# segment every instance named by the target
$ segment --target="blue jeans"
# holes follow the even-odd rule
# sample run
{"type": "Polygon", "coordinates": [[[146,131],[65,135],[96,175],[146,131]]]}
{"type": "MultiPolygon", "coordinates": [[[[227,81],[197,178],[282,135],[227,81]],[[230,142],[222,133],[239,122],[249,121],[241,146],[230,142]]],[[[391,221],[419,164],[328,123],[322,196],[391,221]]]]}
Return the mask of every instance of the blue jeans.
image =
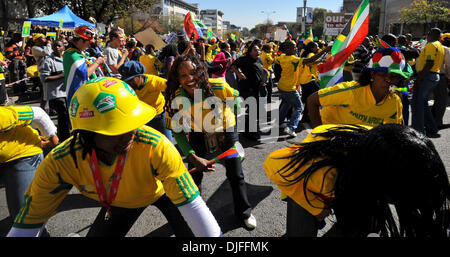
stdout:
{"type": "Polygon", "coordinates": [[[172,135],[172,131],[169,129],[165,128],[166,119],[165,118],[165,110],[164,112],[154,117],[147,125],[157,130],[163,134],[173,143],[172,135]]]}
{"type": "Polygon", "coordinates": [[[279,90],[280,94],[280,97],[283,103],[280,107],[280,121],[284,121],[288,113],[288,112],[292,107],[293,111],[288,126],[291,131],[295,131],[301,118],[303,108],[300,94],[297,90],[289,92],[279,90]]]}
{"type": "Polygon", "coordinates": [[[438,130],[434,120],[431,110],[428,104],[428,101],[430,94],[437,85],[439,81],[439,74],[435,73],[428,73],[422,80],[418,89],[414,87],[412,102],[411,106],[412,108],[412,127],[416,130],[424,134],[428,131],[428,132],[437,134],[438,130]]]}
{"type": "Polygon", "coordinates": [[[0,175],[6,186],[6,196],[8,208],[11,218],[12,216],[13,220],[18,213],[24,203],[24,195],[30,183],[34,177],[36,169],[43,159],[45,155],[41,154],[43,153],[35,155],[18,159],[7,163],[1,164],[1,170],[0,175]]]}

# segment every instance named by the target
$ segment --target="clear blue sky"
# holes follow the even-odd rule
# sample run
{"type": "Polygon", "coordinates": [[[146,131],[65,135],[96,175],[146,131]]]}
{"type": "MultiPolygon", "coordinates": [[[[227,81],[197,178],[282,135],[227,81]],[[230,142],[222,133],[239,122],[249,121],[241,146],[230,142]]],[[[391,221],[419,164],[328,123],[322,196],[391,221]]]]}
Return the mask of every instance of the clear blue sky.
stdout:
{"type": "MultiPolygon", "coordinates": [[[[275,24],[280,21],[287,22],[296,22],[296,17],[297,7],[303,7],[303,0],[183,0],[186,2],[199,4],[200,9],[218,9],[224,13],[223,19],[237,26],[246,27],[250,29],[254,27],[256,24],[263,23],[267,20],[267,15],[264,13],[260,13],[263,11],[269,13],[275,11],[275,13],[269,15],[269,19],[273,21],[275,24]]],[[[343,0],[307,0],[307,7],[318,8],[323,8],[337,13],[343,4],[343,0]]]]}

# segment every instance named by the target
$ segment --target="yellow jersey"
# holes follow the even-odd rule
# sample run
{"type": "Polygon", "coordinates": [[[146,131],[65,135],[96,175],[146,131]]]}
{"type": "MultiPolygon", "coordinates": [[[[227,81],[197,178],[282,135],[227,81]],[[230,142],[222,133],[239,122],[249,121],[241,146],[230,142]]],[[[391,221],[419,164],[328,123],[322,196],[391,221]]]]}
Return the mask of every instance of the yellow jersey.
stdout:
{"type": "MultiPolygon", "coordinates": [[[[318,78],[318,71],[317,64],[315,64],[311,66],[304,64],[301,68],[299,82],[301,85],[306,84],[311,82],[313,78],[318,78]]],[[[308,58],[310,58],[316,54],[312,53],[309,53],[307,57],[308,58]]]]}
{"type": "Polygon", "coordinates": [[[403,124],[402,109],[402,103],[400,98],[394,93],[389,94],[381,103],[377,104],[369,85],[363,87],[356,81],[350,82],[343,82],[331,87],[319,90],[318,92],[320,104],[322,106],[321,115],[323,124],[355,124],[371,126],[376,126],[380,124],[392,123],[403,124]]]}
{"type": "Polygon", "coordinates": [[[435,42],[431,42],[427,43],[425,47],[420,54],[417,61],[416,68],[417,72],[418,72],[422,71],[424,67],[426,62],[429,60],[433,60],[434,64],[430,71],[431,72],[433,72],[440,73],[440,69],[445,55],[444,49],[442,45],[439,41],[433,41],[435,42]]]}
{"type": "Polygon", "coordinates": [[[180,106],[179,109],[173,117],[169,117],[168,113],[166,113],[166,127],[176,132],[179,129],[189,127],[190,131],[201,132],[221,132],[236,125],[236,118],[232,106],[239,108],[238,104],[236,104],[236,99],[239,95],[239,91],[232,88],[224,81],[220,78],[216,78],[214,79],[208,79],[214,94],[222,104],[212,107],[208,104],[203,93],[201,101],[195,102],[189,96],[181,86],[175,93],[175,97],[173,105],[180,106]],[[186,117],[191,122],[188,124],[183,124],[183,119],[179,117],[186,117]],[[185,103],[189,106],[183,106],[183,99],[189,101],[185,103]]]}
{"type": "Polygon", "coordinates": [[[268,53],[263,51],[261,54],[262,64],[263,62],[263,68],[268,69],[266,70],[271,70],[274,63],[274,58],[272,57],[272,53],[268,53]]]}
{"type": "Polygon", "coordinates": [[[294,55],[288,56],[283,54],[277,59],[277,63],[279,63],[282,69],[281,76],[278,84],[278,88],[283,91],[288,92],[297,90],[297,86],[299,85],[298,80],[299,79],[300,69],[302,65],[302,59],[294,55]]]}
{"type": "MultiPolygon", "coordinates": [[[[163,194],[167,195],[176,206],[181,206],[194,200],[199,194],[199,190],[185,166],[179,153],[173,144],[159,132],[147,126],[142,126],[137,130],[124,166],[116,197],[112,203],[112,206],[124,208],[139,208],[148,206],[160,198],[163,194]]],[[[50,218],[56,214],[57,208],[74,185],[82,195],[94,200],[99,201],[94,182],[89,165],[89,153],[85,160],[82,159],[82,147],[79,139],[72,136],[50,152],[37,169],[35,176],[25,194],[25,202],[15,220],[13,226],[17,228],[39,228],[50,218]],[[70,144],[75,140],[74,148],[77,162],[77,168],[70,152],[70,144]]],[[[100,171],[105,188],[110,188],[117,161],[117,157],[113,165],[109,166],[99,161],[100,171]]]]}
{"type": "Polygon", "coordinates": [[[161,114],[164,110],[165,98],[162,93],[166,90],[166,84],[167,80],[163,78],[153,75],[144,75],[144,84],[142,87],[135,90],[136,94],[140,100],[155,108],[157,112],[157,115],[161,114]]]}
{"type": "Polygon", "coordinates": [[[145,73],[144,74],[154,75],[157,76],[159,75],[157,67],[161,67],[161,63],[158,58],[154,57],[156,56],[146,55],[141,55],[139,59],[139,61],[143,64],[146,69],[145,73]]]}
{"type": "Polygon", "coordinates": [[[0,163],[6,163],[20,158],[27,157],[42,153],[42,144],[37,130],[33,129],[30,125],[33,120],[34,114],[30,106],[0,106],[0,163]]]}

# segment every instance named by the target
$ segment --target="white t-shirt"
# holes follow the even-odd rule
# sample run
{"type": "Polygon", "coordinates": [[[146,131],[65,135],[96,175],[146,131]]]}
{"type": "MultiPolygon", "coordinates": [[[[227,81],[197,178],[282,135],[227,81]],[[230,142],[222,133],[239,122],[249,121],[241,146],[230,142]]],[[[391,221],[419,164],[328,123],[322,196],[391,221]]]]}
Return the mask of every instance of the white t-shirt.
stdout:
{"type": "MultiPolygon", "coordinates": [[[[107,58],[107,62],[105,62],[109,65],[114,65],[118,64],[122,56],[119,50],[108,45],[105,49],[104,52],[104,53],[107,58]]],[[[114,76],[115,77],[120,79],[121,78],[120,74],[113,74],[114,76]]]]}

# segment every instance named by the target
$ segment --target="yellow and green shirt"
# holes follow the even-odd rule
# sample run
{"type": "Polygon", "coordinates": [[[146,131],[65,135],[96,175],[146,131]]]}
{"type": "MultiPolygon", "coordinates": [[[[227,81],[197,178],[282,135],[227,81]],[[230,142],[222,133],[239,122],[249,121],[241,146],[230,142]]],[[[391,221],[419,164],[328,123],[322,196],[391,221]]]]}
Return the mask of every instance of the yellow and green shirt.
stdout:
{"type": "Polygon", "coordinates": [[[0,106],[0,163],[6,163],[20,158],[27,157],[42,153],[42,146],[38,131],[32,128],[30,125],[33,120],[34,114],[30,106],[0,106]]]}
{"type": "MultiPolygon", "coordinates": [[[[139,208],[148,206],[160,198],[163,194],[167,195],[176,206],[181,206],[190,202],[199,195],[199,191],[186,168],[179,153],[173,144],[159,132],[147,126],[143,126],[138,129],[126,160],[115,200],[112,202],[112,206],[126,208],[139,208]]],[[[57,208],[74,185],[84,196],[99,201],[94,182],[89,166],[89,153],[83,161],[80,139],[71,137],[50,152],[37,169],[35,176],[25,194],[25,203],[16,217],[13,226],[19,228],[36,228],[40,227],[57,212],[57,208]],[[77,168],[70,153],[70,144],[76,139],[74,147],[77,160],[77,168]]],[[[110,188],[117,161],[117,157],[113,165],[109,166],[99,161],[100,171],[105,188],[110,188]]]]}
{"type": "Polygon", "coordinates": [[[153,75],[157,76],[159,75],[157,67],[161,67],[162,65],[158,58],[154,57],[156,56],[146,55],[142,55],[139,59],[139,61],[143,64],[146,69],[145,74],[153,75]]]}
{"type": "Polygon", "coordinates": [[[297,90],[297,86],[299,85],[298,81],[300,72],[300,69],[302,65],[302,59],[294,55],[288,56],[283,54],[277,59],[277,63],[279,63],[282,69],[281,77],[278,84],[278,88],[283,91],[288,92],[297,90]]]}
{"type": "Polygon", "coordinates": [[[440,73],[440,69],[445,55],[444,49],[442,45],[439,41],[433,41],[435,42],[431,42],[427,43],[425,47],[420,54],[417,61],[416,68],[417,72],[418,72],[422,71],[425,65],[426,61],[430,60],[434,60],[434,64],[430,71],[431,72],[433,72],[440,73]]]}
{"type": "MultiPolygon", "coordinates": [[[[300,79],[299,77],[299,82],[301,85],[306,84],[311,82],[313,78],[318,78],[318,71],[317,64],[311,65],[311,66],[304,64],[303,66],[302,64],[300,75],[299,73],[300,79]]],[[[309,53],[307,57],[308,58],[310,58],[314,56],[316,54],[312,53],[309,53]]]]}
{"type": "Polygon", "coordinates": [[[381,124],[392,123],[403,124],[401,99],[394,93],[389,94],[382,102],[377,104],[372,92],[369,86],[362,86],[356,81],[350,82],[343,82],[331,87],[319,90],[318,92],[321,109],[322,124],[355,124],[371,126],[376,126],[381,124]]]}
{"type": "Polygon", "coordinates": [[[180,107],[173,117],[169,117],[169,115],[166,111],[166,128],[173,130],[174,136],[184,155],[186,156],[193,152],[193,150],[187,142],[186,135],[183,131],[186,129],[197,132],[221,132],[236,125],[235,113],[239,112],[240,108],[240,102],[235,100],[239,95],[239,91],[232,88],[224,81],[220,78],[208,79],[214,94],[222,103],[214,108],[211,108],[202,93],[202,101],[196,102],[180,87],[175,93],[174,104],[180,107]],[[190,122],[189,124],[183,124],[183,118],[180,117],[187,117],[190,122]],[[183,98],[186,102],[190,106],[183,106],[183,98]],[[181,132],[177,132],[178,130],[182,130],[181,132]],[[232,109],[234,105],[234,110],[232,109]]]}
{"type": "Polygon", "coordinates": [[[263,62],[263,68],[268,69],[266,70],[271,70],[274,63],[274,58],[272,57],[272,53],[273,52],[269,53],[263,51],[261,54],[262,64],[263,62]]]}
{"type": "Polygon", "coordinates": [[[144,75],[144,85],[140,88],[135,91],[137,95],[140,100],[155,108],[158,116],[160,114],[164,111],[165,99],[162,93],[166,90],[166,84],[167,80],[163,78],[157,76],[151,75],[144,75]]]}
{"type": "MultiPolygon", "coordinates": [[[[291,160],[289,157],[293,155],[301,146],[297,145],[293,145],[288,148],[281,149],[273,152],[267,157],[264,163],[264,167],[266,174],[273,183],[277,185],[283,195],[288,196],[313,215],[317,215],[322,211],[326,204],[328,202],[334,199],[334,188],[337,176],[337,170],[333,167],[324,167],[318,170],[310,177],[306,186],[306,195],[303,189],[304,185],[304,180],[294,183],[286,181],[279,173],[291,160]]],[[[327,124],[329,125],[322,125],[317,127],[306,137],[302,143],[307,143],[325,139],[314,134],[325,132],[330,128],[337,126],[335,125],[327,124]]],[[[302,165],[295,176],[297,177],[307,170],[313,162],[319,161],[322,159],[316,159],[302,165]]],[[[290,172],[284,170],[282,172],[290,172]]]]}

